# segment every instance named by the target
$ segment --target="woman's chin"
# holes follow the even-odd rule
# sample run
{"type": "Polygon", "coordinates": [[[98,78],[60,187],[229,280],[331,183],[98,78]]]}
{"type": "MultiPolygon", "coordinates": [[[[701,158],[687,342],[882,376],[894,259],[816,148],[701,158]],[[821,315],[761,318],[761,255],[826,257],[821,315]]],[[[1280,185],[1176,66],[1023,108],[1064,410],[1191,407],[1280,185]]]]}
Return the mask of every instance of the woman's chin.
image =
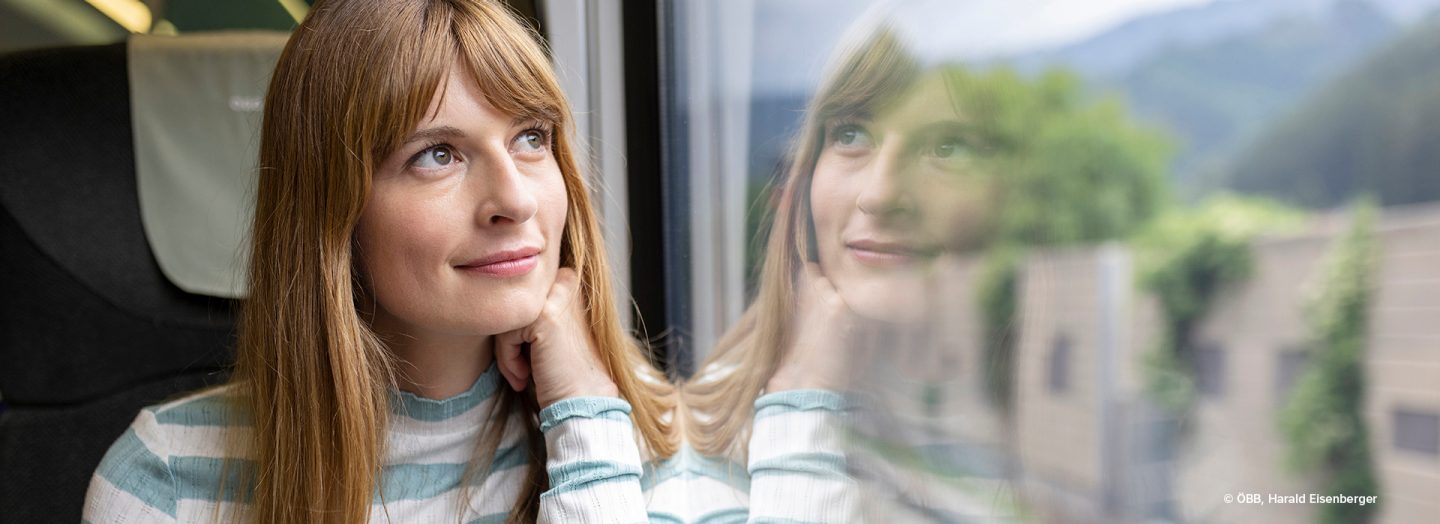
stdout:
{"type": "Polygon", "coordinates": [[[544,303],[540,303],[534,307],[519,307],[509,310],[496,312],[485,321],[487,328],[495,334],[504,333],[524,328],[531,325],[539,318],[544,303]]]}
{"type": "Polygon", "coordinates": [[[920,322],[927,317],[926,311],[927,295],[920,279],[903,277],[877,278],[863,278],[856,282],[836,281],[837,293],[851,311],[860,317],[871,320],[897,324],[908,324],[920,322]]]}
{"type": "Polygon", "coordinates": [[[453,319],[451,331],[477,335],[496,335],[524,328],[534,323],[539,317],[544,306],[544,296],[533,296],[521,292],[520,294],[510,294],[502,300],[485,301],[487,303],[467,308],[471,311],[463,317],[453,319]]]}

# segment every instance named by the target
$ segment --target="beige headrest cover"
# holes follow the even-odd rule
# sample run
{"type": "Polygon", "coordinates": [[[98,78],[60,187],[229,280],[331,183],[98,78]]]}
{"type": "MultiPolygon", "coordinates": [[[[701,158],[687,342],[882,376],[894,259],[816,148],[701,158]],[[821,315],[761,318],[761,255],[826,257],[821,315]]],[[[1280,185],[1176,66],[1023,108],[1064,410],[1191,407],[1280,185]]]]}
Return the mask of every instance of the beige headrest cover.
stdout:
{"type": "Polygon", "coordinates": [[[262,104],[270,75],[289,34],[274,32],[224,32],[175,36],[134,35],[128,42],[129,78],[139,203],[143,226],[161,270],[171,282],[187,292],[229,298],[244,296],[249,255],[247,237],[253,213],[262,104]]]}

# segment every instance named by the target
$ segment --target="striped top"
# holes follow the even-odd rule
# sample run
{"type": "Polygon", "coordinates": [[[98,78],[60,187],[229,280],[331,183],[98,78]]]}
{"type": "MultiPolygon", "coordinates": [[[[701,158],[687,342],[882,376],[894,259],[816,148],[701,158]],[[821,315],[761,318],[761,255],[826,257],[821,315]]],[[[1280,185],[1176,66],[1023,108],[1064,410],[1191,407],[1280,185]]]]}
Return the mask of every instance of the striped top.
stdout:
{"type": "MultiPolygon", "coordinates": [[[[746,467],[735,457],[703,457],[687,446],[670,458],[643,460],[627,401],[606,396],[561,400],[540,413],[548,453],[547,470],[551,488],[541,495],[540,522],[700,522],[713,524],[747,522],[849,522],[853,483],[847,480],[835,430],[840,396],[826,392],[792,390],[759,398],[746,467]]],[[[247,456],[231,456],[225,445],[228,438],[249,439],[249,417],[235,408],[233,387],[226,386],[143,409],[129,429],[113,444],[92,478],[83,512],[85,523],[208,522],[245,514],[249,488],[231,480],[220,490],[226,458],[240,459],[226,473],[230,479],[242,478],[247,456]]],[[[433,400],[402,392],[395,392],[383,469],[377,483],[371,522],[502,523],[516,499],[528,467],[523,426],[512,423],[488,472],[465,479],[469,461],[487,423],[495,393],[502,380],[493,364],[468,391],[447,399],[433,400]]]]}
{"type": "MultiPolygon", "coordinates": [[[[857,481],[849,474],[844,439],[851,402],[836,392],[817,390],[792,390],[762,395],[754,401],[754,415],[746,447],[737,447],[735,455],[726,457],[702,456],[684,442],[679,453],[667,460],[648,463],[643,479],[649,500],[648,511],[651,522],[721,524],[752,522],[797,524],[857,522],[860,518],[857,481]]],[[[732,370],[711,366],[701,370],[701,382],[716,380],[732,370]]],[[[704,421],[710,414],[693,411],[692,415],[704,421]]]]}
{"type": "MultiPolygon", "coordinates": [[[[736,464],[740,458],[700,457],[688,448],[679,456],[682,471],[671,474],[683,480],[660,484],[655,494],[665,496],[661,503],[651,505],[651,522],[690,522],[721,524],[748,522],[798,524],[821,523],[851,523],[859,520],[857,482],[849,475],[843,440],[846,403],[841,395],[833,392],[814,390],[793,390],[763,395],[755,401],[754,418],[744,459],[746,465],[734,481],[720,483],[721,464],[736,464]],[[673,514],[664,511],[672,504],[683,509],[673,514]],[[686,475],[687,470],[701,473],[686,475]]],[[[741,468],[732,466],[723,470],[726,475],[741,468]]]]}

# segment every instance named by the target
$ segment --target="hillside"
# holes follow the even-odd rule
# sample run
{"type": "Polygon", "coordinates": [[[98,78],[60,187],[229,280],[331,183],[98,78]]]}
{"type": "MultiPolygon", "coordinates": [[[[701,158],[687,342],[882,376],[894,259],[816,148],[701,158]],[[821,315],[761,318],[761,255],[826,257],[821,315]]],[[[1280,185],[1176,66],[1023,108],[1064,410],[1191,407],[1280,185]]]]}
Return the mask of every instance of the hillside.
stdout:
{"type": "Polygon", "coordinates": [[[1337,206],[1362,193],[1374,193],[1386,206],[1440,200],[1440,92],[1440,18],[1430,18],[1328,85],[1260,136],[1224,169],[1219,185],[1244,192],[1266,195],[1310,207],[1337,206]]]}

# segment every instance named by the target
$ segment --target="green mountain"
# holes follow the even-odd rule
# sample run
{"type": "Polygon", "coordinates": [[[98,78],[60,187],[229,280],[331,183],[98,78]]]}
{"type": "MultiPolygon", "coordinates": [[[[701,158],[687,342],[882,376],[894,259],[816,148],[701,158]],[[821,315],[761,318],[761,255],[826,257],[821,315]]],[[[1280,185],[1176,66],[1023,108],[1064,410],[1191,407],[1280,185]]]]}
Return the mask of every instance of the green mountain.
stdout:
{"type": "Polygon", "coordinates": [[[1264,26],[1203,45],[1170,47],[1157,53],[1114,80],[1100,81],[1111,89],[1122,93],[1138,116],[1169,128],[1181,145],[1173,165],[1176,183],[1191,191],[1198,176],[1214,170],[1258,135],[1267,125],[1361,58],[1398,35],[1398,28],[1385,13],[1366,1],[1341,0],[1318,12],[1300,13],[1275,18],[1264,26]]]}
{"type": "Polygon", "coordinates": [[[1329,207],[1343,204],[1361,193],[1375,194],[1385,206],[1440,200],[1440,17],[1431,17],[1333,80],[1255,138],[1219,171],[1217,185],[1242,192],[1263,195],[1310,207],[1329,207]]]}

